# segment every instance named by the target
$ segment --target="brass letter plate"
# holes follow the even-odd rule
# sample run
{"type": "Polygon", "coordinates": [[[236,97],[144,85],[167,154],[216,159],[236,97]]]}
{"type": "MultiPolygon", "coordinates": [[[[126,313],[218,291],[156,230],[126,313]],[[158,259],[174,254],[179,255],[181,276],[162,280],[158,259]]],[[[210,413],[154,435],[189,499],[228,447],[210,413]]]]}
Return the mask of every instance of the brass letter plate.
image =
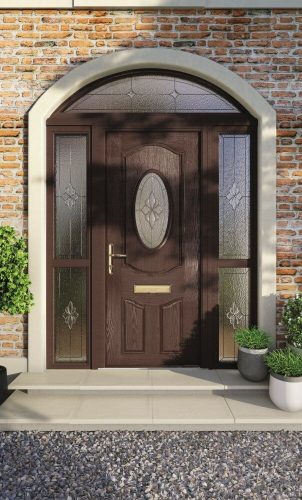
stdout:
{"type": "Polygon", "coordinates": [[[147,293],[157,294],[158,293],[167,294],[171,293],[171,285],[134,285],[134,293],[146,294],[147,293]]]}

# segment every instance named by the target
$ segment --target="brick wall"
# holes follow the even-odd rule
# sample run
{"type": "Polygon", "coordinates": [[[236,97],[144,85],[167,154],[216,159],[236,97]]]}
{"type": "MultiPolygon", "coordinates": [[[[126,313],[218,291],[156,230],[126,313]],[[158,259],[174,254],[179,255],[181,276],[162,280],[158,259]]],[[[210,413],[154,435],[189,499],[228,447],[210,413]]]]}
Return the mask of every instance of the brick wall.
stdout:
{"type": "MultiPolygon", "coordinates": [[[[278,117],[277,163],[278,223],[278,265],[277,269],[278,303],[278,320],[283,301],[302,289],[301,269],[302,265],[302,134],[302,9],[298,10],[188,10],[157,10],[93,11],[56,11],[46,10],[0,11],[0,223],[12,225],[25,234],[27,230],[27,112],[40,95],[56,80],[81,63],[111,51],[145,47],[166,47],[186,50],[209,58],[219,63],[248,81],[276,109],[278,117]]],[[[26,352],[26,318],[0,315],[0,356],[23,356],[26,352]]],[[[284,340],[280,329],[279,340],[284,340]]]]}

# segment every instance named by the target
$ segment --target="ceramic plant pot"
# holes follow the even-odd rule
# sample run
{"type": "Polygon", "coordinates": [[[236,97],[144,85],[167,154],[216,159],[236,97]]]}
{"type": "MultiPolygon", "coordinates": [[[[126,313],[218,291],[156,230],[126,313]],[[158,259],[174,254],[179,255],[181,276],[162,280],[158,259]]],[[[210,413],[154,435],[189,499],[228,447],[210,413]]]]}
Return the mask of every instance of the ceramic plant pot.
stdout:
{"type": "Polygon", "coordinates": [[[264,361],[264,356],[268,353],[268,348],[262,349],[250,349],[242,347],[239,347],[238,356],[238,369],[241,375],[246,379],[250,381],[257,382],[263,381],[268,375],[268,371],[264,361]]]}
{"type": "Polygon", "coordinates": [[[269,394],[272,401],[276,406],[282,410],[286,411],[291,412],[302,410],[302,377],[287,377],[272,373],[270,374],[269,389],[269,394]]]}

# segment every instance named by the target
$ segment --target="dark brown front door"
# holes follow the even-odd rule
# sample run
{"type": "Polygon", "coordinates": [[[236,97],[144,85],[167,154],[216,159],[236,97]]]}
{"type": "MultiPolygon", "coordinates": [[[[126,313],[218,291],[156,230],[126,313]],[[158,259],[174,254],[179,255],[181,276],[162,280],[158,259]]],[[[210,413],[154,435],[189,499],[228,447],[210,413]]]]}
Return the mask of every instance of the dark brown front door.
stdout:
{"type": "Polygon", "coordinates": [[[107,134],[106,144],[107,188],[107,247],[108,257],[106,311],[106,366],[139,366],[198,365],[200,360],[199,305],[199,240],[200,236],[199,203],[200,196],[199,189],[199,134],[195,132],[169,132],[162,130],[158,132],[111,132],[107,134]],[[112,265],[109,270],[110,252],[112,265]],[[114,257],[115,253],[126,257],[114,257]]]}
{"type": "Polygon", "coordinates": [[[47,235],[47,368],[101,368],[107,366],[180,366],[197,365],[210,368],[231,366],[233,331],[241,317],[241,324],[257,323],[256,300],[249,307],[250,295],[256,296],[257,249],[255,243],[246,251],[250,233],[256,239],[256,216],[254,212],[249,226],[249,202],[256,204],[256,180],[252,179],[250,192],[250,168],[255,169],[255,141],[256,125],[250,125],[250,118],[239,114],[131,114],[65,114],[59,111],[48,122],[47,235]],[[126,257],[112,257],[109,270],[109,247],[112,252],[126,257]]]}

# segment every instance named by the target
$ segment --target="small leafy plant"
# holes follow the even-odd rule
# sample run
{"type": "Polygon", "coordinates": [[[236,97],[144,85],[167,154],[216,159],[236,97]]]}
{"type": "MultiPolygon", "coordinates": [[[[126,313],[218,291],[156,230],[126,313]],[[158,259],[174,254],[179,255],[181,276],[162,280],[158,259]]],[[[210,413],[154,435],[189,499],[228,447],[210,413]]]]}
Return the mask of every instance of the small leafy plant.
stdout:
{"type": "Polygon", "coordinates": [[[302,356],[298,354],[294,353],[288,349],[283,350],[279,349],[267,354],[265,358],[265,362],[271,372],[280,375],[287,377],[302,377],[302,356]]]}
{"type": "Polygon", "coordinates": [[[251,328],[244,328],[236,330],[234,336],[235,342],[241,347],[252,349],[264,349],[268,347],[271,343],[271,339],[269,335],[265,332],[256,326],[252,326],[251,328]]]}
{"type": "Polygon", "coordinates": [[[27,270],[28,264],[28,255],[24,238],[18,236],[13,228],[9,226],[2,226],[0,229],[0,312],[6,312],[12,314],[24,314],[28,312],[33,302],[33,296],[29,289],[30,283],[27,270]]]}
{"type": "Polygon", "coordinates": [[[289,299],[287,303],[284,308],[282,316],[282,324],[286,327],[288,335],[287,336],[288,342],[294,346],[302,349],[302,295],[297,295],[295,298],[289,299]]]}

